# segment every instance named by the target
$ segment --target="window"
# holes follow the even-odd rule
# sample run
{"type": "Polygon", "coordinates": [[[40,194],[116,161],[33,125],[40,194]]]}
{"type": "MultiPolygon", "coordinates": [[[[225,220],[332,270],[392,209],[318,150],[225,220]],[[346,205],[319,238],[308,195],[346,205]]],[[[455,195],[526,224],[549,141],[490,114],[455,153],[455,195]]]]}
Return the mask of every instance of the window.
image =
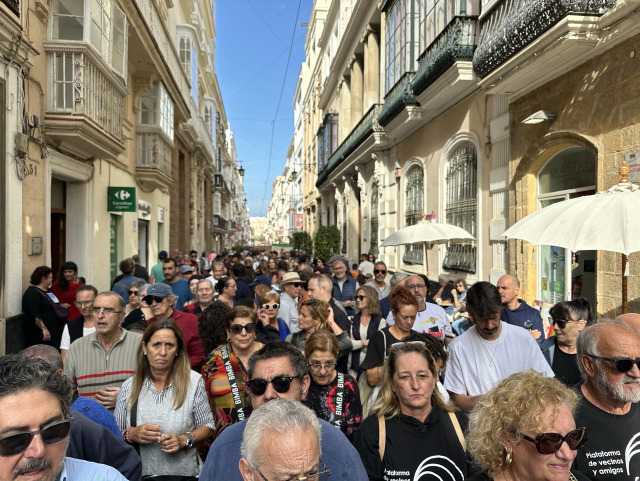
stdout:
{"type": "Polygon", "coordinates": [[[217,170],[218,172],[222,172],[222,152],[220,147],[218,147],[217,162],[217,170]]]}
{"type": "Polygon", "coordinates": [[[385,26],[386,34],[385,54],[386,58],[385,76],[386,80],[386,88],[385,92],[389,92],[405,73],[415,70],[417,56],[415,52],[418,46],[413,44],[418,35],[413,35],[414,28],[412,20],[417,23],[419,12],[419,0],[398,0],[387,13],[387,18],[385,26]]]}
{"type": "Polygon", "coordinates": [[[109,63],[110,47],[111,41],[110,37],[111,29],[111,4],[110,0],[91,0],[91,24],[90,33],[91,43],[101,54],[104,59],[109,63]]]}
{"type": "Polygon", "coordinates": [[[138,123],[141,125],[159,127],[173,142],[174,134],[174,106],[172,101],[162,83],[157,83],[154,87],[141,96],[138,123]]]}
{"type": "Polygon", "coordinates": [[[112,50],[111,56],[112,62],[112,67],[123,76],[125,76],[126,67],[125,60],[125,55],[127,44],[127,37],[126,33],[127,23],[126,17],[124,13],[121,9],[114,5],[113,12],[112,50]]]}
{"type": "Polygon", "coordinates": [[[379,223],[378,204],[379,200],[378,195],[378,185],[373,183],[371,192],[370,209],[370,246],[369,253],[373,254],[377,259],[379,251],[378,246],[379,223]]]}
{"type": "MultiPolygon", "coordinates": [[[[475,147],[464,147],[455,151],[448,164],[446,176],[446,187],[447,191],[446,206],[446,223],[460,227],[464,229],[477,238],[477,155],[475,147]]],[[[449,247],[442,268],[472,273],[476,273],[476,242],[456,244],[449,247]]]]}
{"type": "Polygon", "coordinates": [[[159,83],[160,87],[160,127],[173,141],[174,133],[174,105],[163,85],[159,83]]]}
{"type": "Polygon", "coordinates": [[[83,0],[53,0],[52,5],[53,27],[52,38],[54,39],[83,41],[84,6],[83,0]]]}
{"type": "Polygon", "coordinates": [[[141,96],[140,103],[140,113],[139,124],[146,125],[156,125],[157,123],[156,117],[157,107],[157,98],[156,89],[154,88],[149,90],[141,96]]]}
{"type": "MultiPolygon", "coordinates": [[[[406,184],[405,209],[405,226],[409,226],[414,225],[421,220],[424,209],[424,175],[422,167],[414,167],[409,173],[406,184]]],[[[402,261],[406,264],[424,264],[423,255],[424,251],[423,244],[413,244],[406,248],[402,261]]]]}
{"type": "MultiPolygon", "coordinates": [[[[455,18],[459,16],[475,16],[479,15],[480,9],[479,0],[419,0],[419,16],[420,20],[419,33],[419,41],[420,43],[418,52],[422,54],[438,37],[455,18]]],[[[470,32],[466,33],[475,36],[475,32],[470,32]]]]}
{"type": "Polygon", "coordinates": [[[321,170],[328,163],[331,156],[334,153],[338,146],[338,114],[326,114],[323,125],[320,128],[318,134],[318,170],[321,170]]]}
{"type": "Polygon", "coordinates": [[[57,109],[69,109],[73,110],[75,107],[73,81],[73,53],[65,53],[63,54],[56,54],[55,58],[56,66],[56,75],[54,79],[56,102],[57,109]]]}
{"type": "Polygon", "coordinates": [[[181,63],[184,70],[188,78],[191,78],[191,38],[187,36],[179,36],[179,54],[181,63]]]}
{"type": "Polygon", "coordinates": [[[221,212],[221,198],[220,194],[217,192],[215,193],[214,194],[214,201],[213,205],[214,215],[219,216],[221,212]]]}

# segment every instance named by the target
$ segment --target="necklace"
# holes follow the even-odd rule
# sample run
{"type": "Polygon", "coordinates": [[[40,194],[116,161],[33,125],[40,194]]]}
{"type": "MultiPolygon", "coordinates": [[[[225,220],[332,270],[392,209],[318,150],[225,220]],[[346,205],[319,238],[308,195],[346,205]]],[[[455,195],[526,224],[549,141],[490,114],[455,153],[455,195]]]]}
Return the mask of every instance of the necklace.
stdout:
{"type": "Polygon", "coordinates": [[[481,340],[481,346],[483,349],[489,361],[489,367],[493,367],[493,362],[498,346],[497,342],[492,354],[490,356],[489,351],[481,340]]]}

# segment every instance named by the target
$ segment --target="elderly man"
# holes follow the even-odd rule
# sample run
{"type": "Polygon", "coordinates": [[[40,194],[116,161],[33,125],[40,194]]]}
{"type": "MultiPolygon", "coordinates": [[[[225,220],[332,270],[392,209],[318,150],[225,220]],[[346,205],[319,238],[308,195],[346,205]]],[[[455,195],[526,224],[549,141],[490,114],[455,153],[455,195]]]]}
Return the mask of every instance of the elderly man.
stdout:
{"type": "Polygon", "coordinates": [[[467,310],[474,326],[458,337],[449,346],[449,358],[444,386],[450,394],[452,401],[464,412],[471,411],[478,399],[503,379],[515,373],[531,369],[544,373],[551,378],[554,374],[534,339],[525,330],[500,321],[503,306],[498,289],[488,282],[478,282],[467,290],[467,310]]]}
{"type": "Polygon", "coordinates": [[[194,315],[176,309],[177,296],[175,296],[167,285],[163,284],[153,284],[148,287],[146,296],[142,299],[150,308],[154,316],[153,318],[147,319],[147,326],[157,320],[172,319],[178,324],[182,331],[191,366],[193,370],[200,372],[206,357],[199,335],[198,326],[198,317],[194,315]]]}
{"type": "MultiPolygon", "coordinates": [[[[405,280],[405,285],[414,295],[418,302],[418,311],[416,319],[412,329],[416,331],[432,335],[443,342],[447,345],[453,340],[453,333],[451,325],[443,308],[437,305],[425,301],[427,293],[427,286],[421,276],[417,275],[413,275],[405,280]]],[[[390,312],[387,317],[387,325],[392,325],[396,322],[393,317],[393,313],[390,312]]]]}
{"type": "Polygon", "coordinates": [[[576,419],[576,426],[589,428],[589,443],[578,451],[574,467],[595,481],[635,481],[640,475],[640,457],[638,447],[640,431],[640,338],[637,332],[623,321],[600,320],[597,324],[585,327],[578,339],[578,358],[583,381],[580,389],[581,401],[576,419]]]}
{"type": "MultiPolygon", "coordinates": [[[[310,383],[306,360],[303,353],[289,343],[282,341],[275,341],[266,345],[250,357],[248,364],[248,389],[254,411],[251,417],[259,411],[261,406],[277,399],[290,399],[299,402],[306,397],[310,383]]],[[[242,421],[228,427],[217,437],[210,450],[200,477],[200,481],[243,481],[238,468],[241,457],[241,443],[248,421],[242,421]]],[[[362,481],[369,481],[358,454],[344,434],[323,420],[318,420],[322,431],[321,448],[323,461],[331,472],[331,479],[362,481]]],[[[286,423],[285,418],[277,418],[277,423],[286,423]]],[[[258,463],[254,468],[262,470],[263,464],[258,463]]],[[[266,479],[290,479],[285,476],[266,479]]],[[[292,478],[298,479],[300,475],[293,475],[292,478]]],[[[265,479],[255,476],[256,481],[265,479]]]]}
{"type": "Polygon", "coordinates": [[[533,337],[537,340],[540,345],[544,340],[544,330],[543,323],[540,311],[530,306],[523,300],[518,298],[520,287],[520,283],[517,277],[510,275],[504,275],[498,281],[497,285],[504,308],[501,316],[501,320],[506,323],[528,329],[533,337]]]}
{"type": "Polygon", "coordinates": [[[297,401],[285,399],[280,399],[265,404],[255,411],[246,423],[241,450],[242,456],[239,465],[240,471],[245,481],[253,481],[261,477],[265,479],[306,479],[317,476],[326,471],[320,458],[320,448],[322,432],[318,419],[313,412],[297,401]]]}
{"type": "Polygon", "coordinates": [[[225,268],[224,263],[220,261],[214,261],[212,264],[212,275],[206,278],[212,283],[215,290],[218,280],[224,276],[225,268]]]}
{"type": "Polygon", "coordinates": [[[381,261],[377,261],[374,267],[374,279],[370,282],[366,283],[365,285],[375,288],[378,292],[379,299],[383,299],[389,296],[391,291],[390,285],[386,283],[387,269],[386,264],[381,261]]]}
{"type": "Polygon", "coordinates": [[[197,267],[192,266],[189,264],[184,264],[179,267],[179,275],[180,277],[188,282],[190,278],[194,275],[194,271],[197,267]]]}
{"type": "Polygon", "coordinates": [[[115,292],[109,291],[98,294],[93,303],[94,324],[97,332],[76,340],[68,349],[63,372],[77,390],[79,395],[96,400],[109,410],[114,410],[119,388],[124,381],[135,374],[137,365],[137,353],[142,336],[119,327],[125,316],[125,301],[115,292]]]}
{"type": "Polygon", "coordinates": [[[207,279],[202,279],[198,281],[196,289],[196,296],[197,302],[184,307],[183,312],[194,315],[199,319],[203,311],[213,303],[214,299],[214,289],[212,283],[207,279]]]}
{"type": "Polygon", "coordinates": [[[283,278],[280,288],[281,287],[279,316],[287,325],[292,333],[298,332],[300,330],[298,326],[298,314],[296,298],[300,295],[300,290],[302,281],[297,273],[286,273],[283,278]]]}
{"type": "Polygon", "coordinates": [[[248,286],[252,288],[255,295],[254,302],[257,308],[259,306],[260,298],[264,295],[271,291],[271,286],[270,279],[265,275],[260,275],[248,286]]]}
{"type": "Polygon", "coordinates": [[[72,387],[56,369],[44,360],[20,355],[6,355],[0,359],[0,429],[2,440],[0,447],[0,480],[67,481],[96,480],[114,481],[127,479],[112,467],[67,457],[66,453],[73,419],[70,411],[73,394],[72,387]]]}
{"type": "Polygon", "coordinates": [[[355,314],[354,307],[354,297],[358,287],[357,281],[352,277],[347,275],[347,266],[343,260],[337,260],[333,262],[333,270],[334,274],[333,279],[333,298],[345,308],[347,315],[352,316],[355,314]]]}

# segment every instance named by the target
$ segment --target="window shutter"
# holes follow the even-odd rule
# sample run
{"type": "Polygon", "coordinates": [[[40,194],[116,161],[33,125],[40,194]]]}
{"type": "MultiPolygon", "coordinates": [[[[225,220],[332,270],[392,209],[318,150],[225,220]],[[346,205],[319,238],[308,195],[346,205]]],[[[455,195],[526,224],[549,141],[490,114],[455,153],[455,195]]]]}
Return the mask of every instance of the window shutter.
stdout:
{"type": "Polygon", "coordinates": [[[112,67],[126,79],[127,55],[127,19],[125,14],[118,6],[114,4],[113,9],[112,49],[111,57],[112,67]]]}

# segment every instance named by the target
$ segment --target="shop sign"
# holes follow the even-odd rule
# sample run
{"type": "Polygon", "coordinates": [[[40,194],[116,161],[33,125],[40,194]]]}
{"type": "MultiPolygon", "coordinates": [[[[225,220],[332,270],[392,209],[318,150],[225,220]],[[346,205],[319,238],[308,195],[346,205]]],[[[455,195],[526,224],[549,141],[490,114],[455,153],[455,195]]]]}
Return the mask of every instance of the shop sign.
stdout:
{"type": "Polygon", "coordinates": [[[630,172],[627,177],[632,182],[640,182],[640,152],[634,152],[632,153],[625,154],[625,158],[626,164],[630,172]]]}
{"type": "Polygon", "coordinates": [[[282,236],[284,235],[284,228],[283,226],[279,226],[279,235],[282,236]]]}
{"type": "Polygon", "coordinates": [[[108,187],[108,212],[136,212],[137,208],[136,199],[136,187],[108,187]]]}
{"type": "Polygon", "coordinates": [[[295,222],[296,228],[302,228],[303,226],[303,214],[296,214],[296,220],[295,222]]]}
{"type": "Polygon", "coordinates": [[[151,203],[138,199],[138,218],[144,220],[150,220],[151,218],[151,213],[152,207],[151,203]]]}
{"type": "Polygon", "coordinates": [[[236,226],[236,231],[238,232],[242,232],[242,225],[239,221],[236,226]]]}
{"type": "Polygon", "coordinates": [[[564,291],[564,282],[560,281],[554,281],[553,286],[555,292],[558,293],[563,293],[564,291]]]}
{"type": "Polygon", "coordinates": [[[164,208],[162,207],[158,207],[158,223],[164,223],[164,208]]]}

